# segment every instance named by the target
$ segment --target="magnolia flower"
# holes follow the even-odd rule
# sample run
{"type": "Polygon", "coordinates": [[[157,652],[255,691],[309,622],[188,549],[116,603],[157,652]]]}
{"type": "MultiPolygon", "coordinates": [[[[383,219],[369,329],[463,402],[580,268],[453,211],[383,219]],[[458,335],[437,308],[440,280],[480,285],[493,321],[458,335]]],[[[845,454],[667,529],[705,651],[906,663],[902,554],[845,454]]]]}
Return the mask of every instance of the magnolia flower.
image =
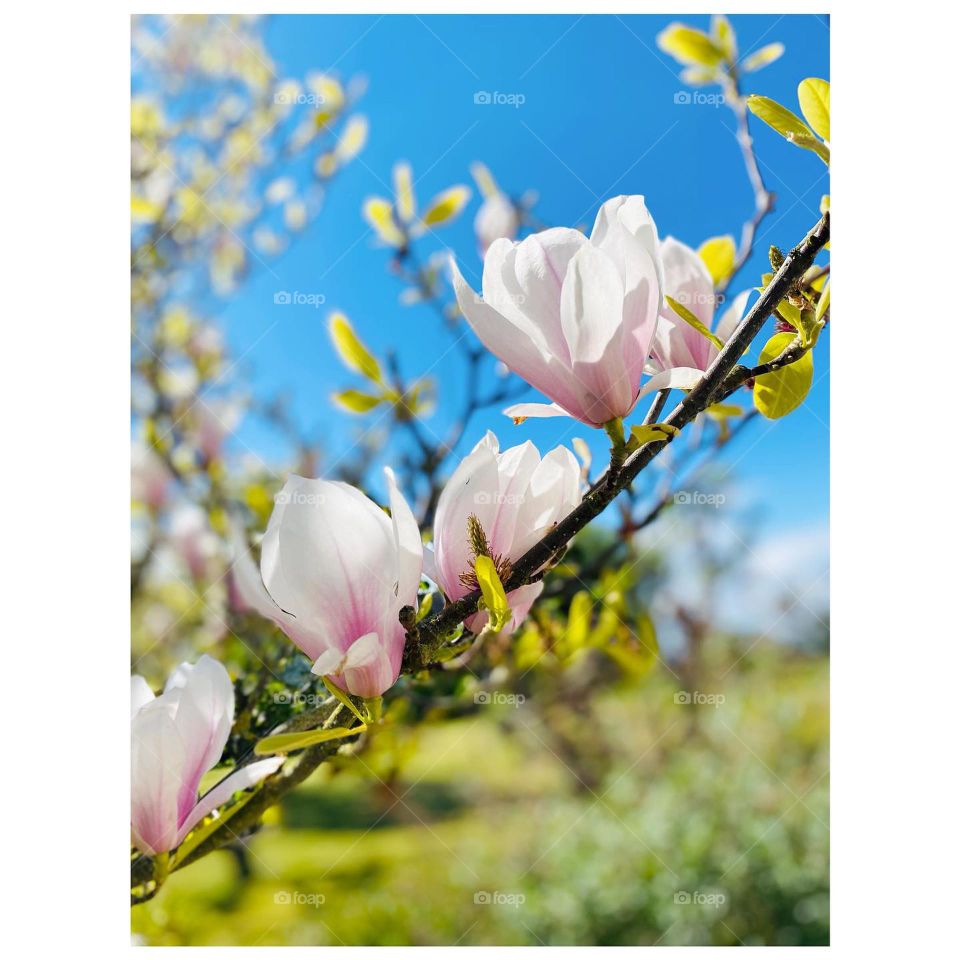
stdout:
{"type": "Polygon", "coordinates": [[[195,665],[183,662],[171,675],[161,696],[155,697],[143,676],[131,676],[131,824],[133,844],[143,853],[156,854],[173,850],[202,819],[228,800],[237,791],[252,786],[279,768],[284,758],[273,757],[244,766],[234,772],[197,800],[201,778],[220,760],[234,720],[234,690],[224,666],[204,654],[195,665]]]}
{"type": "Polygon", "coordinates": [[[243,408],[239,401],[231,399],[206,400],[200,399],[193,406],[193,435],[196,444],[206,461],[214,460],[219,456],[225,440],[233,433],[243,416],[243,408]]]}
{"type": "MultiPolygon", "coordinates": [[[[669,304],[664,302],[652,349],[653,365],[661,371],[673,371],[674,386],[685,388],[693,387],[719,353],[719,347],[676,314],[669,304]]],[[[718,300],[712,279],[701,257],[690,247],[668,236],[660,245],[660,255],[663,268],[664,293],[690,311],[708,330],[712,329],[718,300]]],[[[736,297],[722,315],[713,333],[724,344],[743,318],[749,291],[744,291],[736,297]]]]}
{"type": "Polygon", "coordinates": [[[144,441],[135,441],[131,448],[131,494],[134,501],[141,502],[154,509],[161,507],[167,499],[170,484],[172,480],[172,473],[157,452],[144,441]]]}
{"type": "Polygon", "coordinates": [[[519,228],[519,217],[515,204],[506,196],[498,191],[488,196],[482,204],[475,217],[474,228],[480,250],[481,256],[485,256],[487,251],[493,242],[500,238],[513,239],[519,228]]]}
{"type": "MultiPolygon", "coordinates": [[[[439,497],[435,520],[433,566],[429,573],[450,600],[456,600],[478,587],[473,565],[478,554],[484,553],[492,558],[502,581],[507,578],[510,567],[554,525],[568,515],[580,502],[580,466],[570,450],[560,445],[541,458],[537,448],[529,441],[500,453],[497,437],[489,431],[457,468],[439,497]]],[[[543,587],[542,582],[519,587],[507,595],[513,616],[505,629],[511,632],[524,620],[543,587]]],[[[465,622],[476,634],[487,621],[488,613],[480,612],[465,622]]]]}
{"type": "Polygon", "coordinates": [[[179,505],[172,511],[169,522],[168,540],[177,555],[187,568],[194,579],[202,579],[207,576],[211,563],[220,551],[220,541],[211,528],[205,511],[196,504],[187,502],[179,505]]]}
{"type": "Polygon", "coordinates": [[[262,542],[260,593],[241,566],[237,581],[251,606],[273,619],[314,663],[313,673],[327,677],[353,695],[368,698],[377,697],[394,684],[399,673],[406,633],[398,618],[402,606],[415,606],[422,567],[422,544],[414,516],[396,485],[393,473],[387,469],[391,517],[352,485],[291,475],[278,497],[262,542]]]}
{"type": "MultiPolygon", "coordinates": [[[[521,403],[504,412],[515,417],[568,415],[595,427],[630,413],[641,394],[640,383],[655,332],[662,299],[656,228],[641,196],[619,196],[602,204],[589,239],[575,229],[553,228],[532,235],[517,243],[503,238],[492,243],[484,259],[482,300],[470,289],[454,263],[451,271],[459,306],[477,336],[507,367],[552,399],[553,404],[521,403]]],[[[659,386],[646,386],[643,395],[659,386]]]]}

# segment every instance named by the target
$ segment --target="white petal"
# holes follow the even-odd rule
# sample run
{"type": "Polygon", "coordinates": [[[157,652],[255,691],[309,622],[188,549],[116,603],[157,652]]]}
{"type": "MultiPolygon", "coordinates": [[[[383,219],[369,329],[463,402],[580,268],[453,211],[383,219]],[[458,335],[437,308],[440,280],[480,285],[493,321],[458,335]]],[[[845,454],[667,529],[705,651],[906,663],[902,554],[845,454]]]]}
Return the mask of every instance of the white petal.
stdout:
{"type": "Polygon", "coordinates": [[[358,490],[346,484],[291,476],[282,490],[262,542],[261,563],[264,584],[275,601],[296,618],[297,634],[291,637],[312,660],[331,645],[344,650],[358,636],[381,627],[402,605],[395,593],[398,576],[393,525],[382,510],[358,490]]]}
{"type": "Polygon", "coordinates": [[[403,605],[415,605],[423,564],[423,546],[418,526],[410,508],[399,489],[392,469],[386,467],[385,473],[389,490],[389,500],[394,538],[397,555],[398,598],[403,605]]]}
{"type": "Polygon", "coordinates": [[[692,389],[703,377],[703,370],[687,367],[676,367],[651,377],[640,391],[639,398],[662,389],[692,389]]]}
{"type": "Polygon", "coordinates": [[[202,776],[219,762],[231,730],[234,714],[234,689],[224,665],[204,654],[195,665],[183,664],[179,669],[185,681],[179,693],[174,721],[185,750],[185,762],[180,800],[181,813],[194,803],[202,776]]]}
{"type": "Polygon", "coordinates": [[[649,255],[655,266],[658,277],[662,287],[662,270],[659,258],[657,227],[646,207],[643,195],[621,195],[605,202],[599,210],[590,238],[591,243],[607,252],[615,261],[625,278],[628,249],[624,244],[623,233],[631,236],[649,255]]]}
{"type": "Polygon", "coordinates": [[[563,283],[570,260],[589,241],[580,231],[567,228],[552,228],[527,237],[516,246],[510,265],[515,273],[515,287],[522,297],[518,304],[519,309],[537,325],[550,352],[569,365],[570,358],[561,323],[560,302],[563,283]]]}
{"type": "MultiPolygon", "coordinates": [[[[712,279],[703,261],[697,253],[685,244],[668,236],[660,245],[664,274],[664,294],[669,296],[688,309],[710,330],[713,325],[716,300],[712,279]]],[[[713,344],[680,318],[676,319],[670,338],[681,338],[694,361],[691,365],[706,369],[717,351],[713,344]]],[[[664,306],[664,314],[669,317],[676,317],[670,306],[664,306]]]]}
{"type": "Polygon", "coordinates": [[[620,333],[624,293],[623,281],[612,259],[593,246],[584,245],[570,261],[561,294],[561,315],[563,328],[573,362],[595,362],[602,358],[608,346],[620,333]]]}
{"type": "Polygon", "coordinates": [[[323,651],[316,659],[311,668],[311,673],[318,676],[330,676],[339,673],[347,656],[340,649],[331,647],[323,651]]]}
{"type": "Polygon", "coordinates": [[[528,441],[505,451],[498,458],[498,486],[495,518],[491,529],[486,531],[492,554],[514,559],[513,542],[517,516],[527,495],[530,478],[540,462],[539,450],[528,441]]]}
{"type": "Polygon", "coordinates": [[[154,693],[143,677],[139,675],[133,675],[131,678],[131,718],[135,716],[141,708],[155,699],[154,693]]]}
{"type": "Polygon", "coordinates": [[[242,531],[235,523],[231,523],[230,532],[230,540],[233,556],[231,571],[233,586],[244,609],[254,611],[266,619],[276,622],[283,616],[282,612],[266,590],[258,567],[254,561],[242,531]]]}
{"type": "Polygon", "coordinates": [[[486,445],[478,444],[459,465],[445,486],[438,501],[434,524],[435,551],[438,581],[445,594],[455,599],[468,591],[459,581],[459,575],[469,572],[473,558],[467,527],[468,517],[474,514],[487,534],[491,530],[496,514],[496,502],[499,485],[496,454],[486,445]]]}
{"type": "Polygon", "coordinates": [[[181,843],[193,827],[214,810],[225,803],[236,792],[253,786],[280,768],[285,760],[284,756],[275,756],[251,763],[233,772],[204,795],[192,809],[178,831],[177,844],[181,843]]]}
{"type": "Polygon", "coordinates": [[[178,818],[178,801],[181,791],[185,755],[183,745],[167,704],[158,698],[138,712],[133,720],[131,730],[131,827],[134,845],[144,853],[152,854],[169,850],[176,846],[178,818]]]}
{"type": "Polygon", "coordinates": [[[529,383],[545,374],[547,364],[541,349],[529,328],[520,327],[481,299],[469,286],[463,278],[454,260],[450,259],[451,275],[458,304],[472,330],[488,350],[529,383]]]}
{"type": "Polygon", "coordinates": [[[570,417],[574,416],[555,403],[546,404],[540,403],[519,403],[505,409],[504,414],[515,419],[526,418],[544,418],[565,416],[570,417]]]}
{"type": "Polygon", "coordinates": [[[726,343],[738,327],[746,312],[746,307],[751,291],[748,289],[737,295],[723,313],[714,332],[720,340],[726,343]]]}

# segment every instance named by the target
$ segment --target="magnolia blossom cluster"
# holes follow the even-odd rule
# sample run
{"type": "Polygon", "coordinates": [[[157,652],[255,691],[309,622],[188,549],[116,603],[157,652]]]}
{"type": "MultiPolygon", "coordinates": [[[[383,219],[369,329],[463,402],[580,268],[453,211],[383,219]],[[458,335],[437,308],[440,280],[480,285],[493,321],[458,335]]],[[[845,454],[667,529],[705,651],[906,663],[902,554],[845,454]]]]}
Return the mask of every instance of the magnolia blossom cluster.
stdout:
{"type": "MultiPolygon", "coordinates": [[[[493,241],[485,254],[481,298],[468,286],[455,262],[450,263],[459,307],[480,341],[511,370],[547,396],[553,403],[520,403],[504,412],[515,418],[569,416],[595,428],[630,414],[641,397],[664,388],[688,389],[696,384],[717,352],[715,345],[667,306],[665,295],[686,307],[709,329],[712,325],[716,297],[710,276],[697,253],[670,237],[662,242],[642,196],[620,196],[603,203],[589,237],[572,228],[552,228],[516,241],[504,238],[493,241]],[[641,388],[643,374],[651,375],[641,388]]],[[[742,319],[747,294],[740,295],[726,313],[715,335],[723,341],[742,319]]]]}
{"type": "MultiPolygon", "coordinates": [[[[580,467],[570,450],[560,445],[543,456],[530,441],[501,452],[497,438],[490,431],[458,465],[439,497],[430,546],[425,552],[421,532],[391,470],[385,470],[390,513],[346,483],[290,476],[279,495],[264,535],[258,569],[239,530],[233,533],[232,596],[238,609],[253,611],[275,623],[311,661],[313,671],[355,697],[379,698],[398,678],[407,634],[399,619],[403,607],[416,608],[424,572],[451,602],[478,588],[477,558],[489,557],[502,582],[508,581],[515,563],[581,503],[580,467]]],[[[551,228],[516,242],[501,236],[491,241],[484,260],[482,299],[472,292],[454,264],[453,279],[459,305],[475,333],[492,353],[551,400],[552,404],[519,404],[506,412],[515,417],[568,415],[597,428],[629,414],[643,394],[667,387],[692,388],[716,356],[718,346],[666,305],[665,295],[686,306],[708,330],[715,324],[716,299],[710,274],[696,253],[672,238],[661,241],[642,197],[617,197],[603,204],[589,237],[574,229],[551,228]]],[[[233,793],[279,769],[277,758],[244,766],[198,800],[199,780],[220,758],[233,721],[233,690],[224,667],[204,656],[194,667],[184,663],[175,671],[162,695],[156,698],[141,677],[133,677],[133,839],[144,853],[172,850],[199,821],[233,793]]],[[[523,620],[543,588],[540,582],[514,588],[506,597],[512,614],[504,629],[512,632],[523,620]]],[[[714,335],[723,342],[739,324],[747,299],[742,293],[721,316],[714,335]]],[[[165,479],[156,464],[145,460],[141,467],[145,500],[157,500],[165,479]]],[[[482,609],[465,622],[477,634],[487,625],[488,613],[482,609]]],[[[490,233],[513,231],[512,224],[495,224],[490,233]]]]}
{"type": "Polygon", "coordinates": [[[133,845],[146,854],[164,853],[176,847],[201,820],[228,800],[237,791],[250,787],[277,770],[284,758],[273,757],[242,766],[198,799],[201,778],[219,762],[231,730],[234,713],[234,689],[226,670],[220,663],[205,655],[196,664],[182,663],[169,678],[162,694],[156,697],[142,676],[131,677],[131,829],[133,845]]]}

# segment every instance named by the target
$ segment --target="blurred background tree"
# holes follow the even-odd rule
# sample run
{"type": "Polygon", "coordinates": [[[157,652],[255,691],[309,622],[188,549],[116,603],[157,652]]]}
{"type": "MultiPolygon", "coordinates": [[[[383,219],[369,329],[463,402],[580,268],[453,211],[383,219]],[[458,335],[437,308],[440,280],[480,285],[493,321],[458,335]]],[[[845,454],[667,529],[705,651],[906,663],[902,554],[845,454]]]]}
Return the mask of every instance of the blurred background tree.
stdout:
{"type": "MultiPolygon", "coordinates": [[[[737,477],[719,458],[755,426],[755,415],[739,410],[700,418],[689,441],[619,499],[612,520],[581,533],[548,579],[544,596],[520,631],[423,675],[403,676],[387,700],[387,725],[337,753],[265,817],[266,828],[173,875],[156,897],[134,910],[133,929],[142,942],[162,944],[653,944],[820,944],[828,941],[827,685],[826,614],[812,601],[799,603],[792,584],[759,589],[749,547],[757,518],[722,506],[737,477]],[[761,603],[771,610],[769,631],[743,625],[730,608],[761,603]]],[[[327,191],[364,146],[368,122],[355,111],[364,83],[327,72],[278,77],[256,16],[134,18],[131,134],[133,435],[132,649],[134,668],[158,686],[172,665],[206,651],[223,660],[237,680],[238,718],[226,757],[244,758],[258,738],[327,697],[308,663],[280,633],[249,611],[230,567],[265,527],[279,483],[277,465],[248,448],[241,457],[226,443],[244,417],[258,417],[287,442],[294,455],[281,466],[312,477],[322,472],[322,444],[303,433],[282,398],[251,391],[242,357],[229,357],[218,313],[257,271],[268,271],[322,212],[327,191]]],[[[332,341],[349,371],[334,397],[344,416],[379,416],[335,476],[362,486],[388,435],[406,438],[399,466],[427,527],[455,450],[479,411],[504,404],[525,389],[469,337],[456,339],[467,389],[449,432],[439,436],[423,422],[442,389],[431,378],[403,370],[395,354],[374,358],[382,376],[370,378],[356,362],[359,336],[346,317],[332,341]]],[[[458,182],[418,207],[408,166],[394,166],[391,197],[366,197],[362,213],[380,241],[402,305],[427,304],[445,329],[461,325],[439,257],[419,245],[465,212],[474,191],[458,182]]],[[[474,227],[480,249],[499,231],[515,237],[543,227],[532,191],[511,192],[479,161],[470,171],[479,201],[474,227]]],[[[751,241],[768,208],[760,197],[745,229],[751,241]]],[[[587,479],[591,451],[574,440],[587,479]]]]}

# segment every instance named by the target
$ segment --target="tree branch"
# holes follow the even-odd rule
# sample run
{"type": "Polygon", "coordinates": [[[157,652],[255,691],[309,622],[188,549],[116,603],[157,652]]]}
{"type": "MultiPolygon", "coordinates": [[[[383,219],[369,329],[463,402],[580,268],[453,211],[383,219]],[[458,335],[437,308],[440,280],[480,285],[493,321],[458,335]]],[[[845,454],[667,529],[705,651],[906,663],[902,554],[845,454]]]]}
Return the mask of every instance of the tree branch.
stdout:
{"type": "MultiPolygon", "coordinates": [[[[738,360],[747,350],[777,306],[811,265],[817,254],[830,239],[829,210],[821,218],[813,229],[785,258],[778,271],[703,376],[665,420],[667,424],[682,429],[714,401],[714,395],[723,389],[738,360]]],[[[511,574],[503,586],[508,592],[526,584],[570,539],[603,511],[665,447],[670,440],[649,442],[627,458],[613,483],[608,483],[604,476],[593,486],[576,508],[513,564],[511,574]]],[[[419,645],[418,656],[409,656],[411,666],[428,663],[442,644],[444,637],[462,621],[477,611],[480,598],[479,590],[454,601],[420,623],[417,637],[407,639],[419,645]]]]}

